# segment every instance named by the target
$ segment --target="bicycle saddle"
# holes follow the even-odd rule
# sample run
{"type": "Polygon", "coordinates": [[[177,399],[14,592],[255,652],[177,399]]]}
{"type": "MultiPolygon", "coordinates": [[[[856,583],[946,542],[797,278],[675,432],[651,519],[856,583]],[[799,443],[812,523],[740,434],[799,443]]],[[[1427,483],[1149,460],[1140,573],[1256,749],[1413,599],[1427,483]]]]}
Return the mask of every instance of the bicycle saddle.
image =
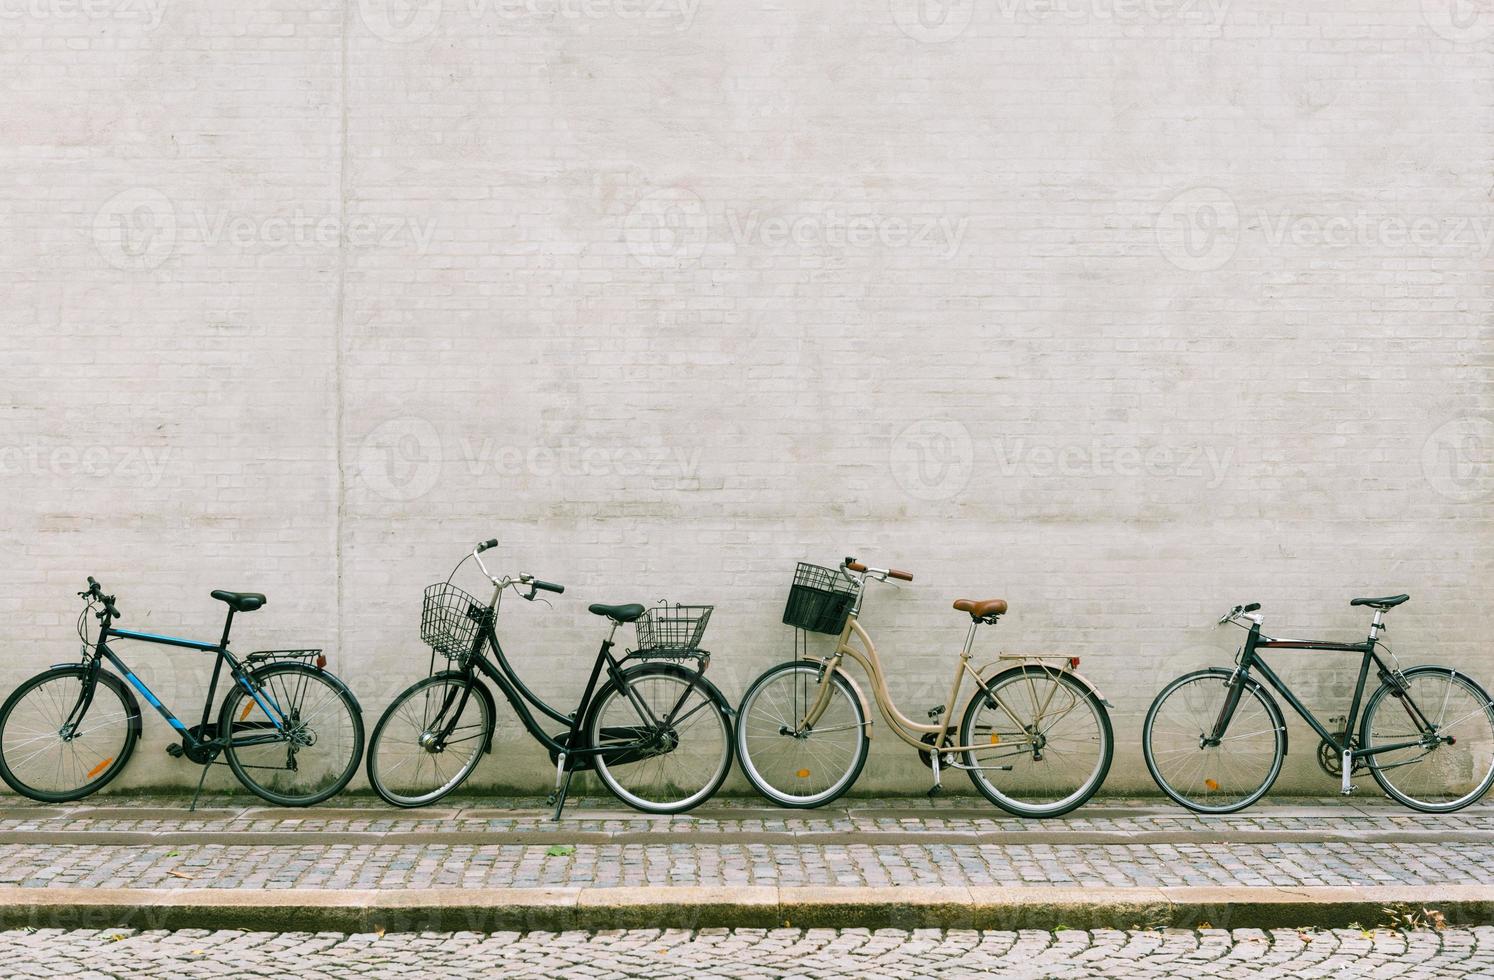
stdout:
{"type": "Polygon", "coordinates": [[[1381,609],[1387,609],[1408,601],[1410,595],[1402,594],[1397,596],[1366,598],[1356,598],[1351,601],[1351,606],[1357,606],[1366,605],[1381,609]]]}
{"type": "Polygon", "coordinates": [[[267,603],[267,599],[263,594],[251,593],[239,593],[220,590],[216,590],[211,593],[212,598],[226,603],[232,609],[237,612],[251,612],[257,610],[267,603]]]}
{"type": "Polygon", "coordinates": [[[645,611],[645,606],[638,604],[610,605],[602,604],[593,604],[589,606],[589,611],[595,615],[604,616],[619,623],[629,623],[634,622],[642,616],[645,611]]]}
{"type": "Polygon", "coordinates": [[[969,613],[973,619],[981,619],[989,616],[1005,614],[1008,608],[1008,603],[1002,599],[977,600],[959,599],[952,604],[954,609],[969,613]]]}

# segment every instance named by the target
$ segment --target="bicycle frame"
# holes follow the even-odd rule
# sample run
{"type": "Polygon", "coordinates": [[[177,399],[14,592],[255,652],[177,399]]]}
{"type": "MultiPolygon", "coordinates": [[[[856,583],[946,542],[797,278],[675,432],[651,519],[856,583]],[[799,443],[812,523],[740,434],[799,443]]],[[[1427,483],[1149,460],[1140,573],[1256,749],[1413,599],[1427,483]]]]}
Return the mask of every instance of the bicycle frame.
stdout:
{"type": "MultiPolygon", "coordinates": [[[[940,724],[927,724],[914,721],[902,713],[893,700],[874,643],[858,620],[862,594],[858,594],[839,637],[834,653],[822,661],[825,666],[814,700],[800,723],[809,728],[817,722],[829,705],[831,694],[830,676],[841,669],[846,656],[858,663],[870,679],[874,698],[880,712],[899,739],[925,753],[932,747],[922,737],[932,735],[934,745],[942,745],[952,729],[957,728],[956,717],[962,715],[965,705],[959,699],[967,675],[973,679],[978,690],[1002,710],[1020,730],[1024,725],[991,690],[981,672],[971,665],[973,641],[979,622],[971,623],[951,681],[940,724]],[[854,647],[849,641],[854,637],[857,643],[854,647]]],[[[1036,664],[1056,673],[1073,673],[1068,657],[1059,667],[1051,667],[1042,657],[1002,657],[1011,660],[1036,664]]],[[[956,745],[943,747],[942,752],[952,754],[989,749],[990,745],[956,745]]],[[[1039,712],[1045,711],[1057,691],[1056,686],[1039,712]]],[[[851,686],[866,705],[859,688],[852,681],[851,686]]],[[[864,595],[865,578],[860,586],[864,595]]],[[[962,763],[955,768],[966,768],[962,763]]]]}
{"type": "Polygon", "coordinates": [[[186,746],[193,749],[220,747],[226,740],[226,732],[211,739],[201,737],[209,728],[215,695],[224,662],[229,665],[231,679],[243,687],[275,726],[275,732],[261,735],[237,735],[234,744],[247,746],[283,742],[287,728],[284,714],[268,693],[251,684],[242,663],[233,656],[227,646],[234,614],[229,611],[222,638],[216,644],[114,628],[111,621],[102,626],[93,657],[89,661],[89,681],[65,724],[77,725],[82,720],[91,704],[97,674],[106,658],[116,670],[167,722],[182,738],[186,746]],[[202,719],[194,734],[155,694],[107,644],[111,638],[213,653],[216,659],[209,688],[204,701],[202,719]]]}
{"type": "Polygon", "coordinates": [[[1260,675],[1343,761],[1343,792],[1348,793],[1355,760],[1377,754],[1426,745],[1426,735],[1435,733],[1435,728],[1405,690],[1400,692],[1399,700],[1424,736],[1419,740],[1382,745],[1371,748],[1351,745],[1362,704],[1370,667],[1373,662],[1381,682],[1389,683],[1397,674],[1377,653],[1379,631],[1383,628],[1383,610],[1377,609],[1367,640],[1358,643],[1274,638],[1262,634],[1260,621],[1253,621],[1238,660],[1231,691],[1209,736],[1209,741],[1215,745],[1222,739],[1232,718],[1252,669],[1258,670],[1260,675]],[[1289,649],[1360,653],[1362,657],[1357,680],[1344,727],[1344,741],[1340,742],[1296,696],[1258,653],[1263,649],[1289,649]]]}

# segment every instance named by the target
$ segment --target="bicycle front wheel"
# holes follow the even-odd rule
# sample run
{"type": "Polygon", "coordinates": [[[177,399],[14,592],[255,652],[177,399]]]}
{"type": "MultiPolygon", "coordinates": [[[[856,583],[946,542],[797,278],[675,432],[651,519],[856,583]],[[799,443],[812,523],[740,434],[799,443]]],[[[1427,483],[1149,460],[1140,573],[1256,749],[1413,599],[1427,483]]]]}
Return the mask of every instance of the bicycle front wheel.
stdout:
{"type": "Polygon", "coordinates": [[[254,695],[239,684],[230,689],[221,710],[218,730],[227,762],[242,785],[270,803],[285,806],[310,806],[324,801],[344,789],[358,768],[365,745],[361,710],[347,687],[333,675],[303,663],[279,663],[260,668],[249,675],[254,695]]]}
{"type": "Polygon", "coordinates": [[[408,808],[423,806],[437,801],[461,785],[477,767],[492,736],[494,721],[493,707],[480,683],[457,672],[442,672],[423,679],[400,694],[378,721],[370,741],[367,772],[371,784],[380,797],[392,805],[408,808]]]}
{"type": "Polygon", "coordinates": [[[740,705],[737,721],[737,752],[744,773],[757,791],[778,805],[791,808],[811,808],[825,805],[847,792],[859,775],[868,755],[867,721],[859,697],[838,671],[828,677],[827,705],[813,726],[803,725],[804,717],[819,695],[824,665],[813,661],[790,661],[769,669],[750,686],[740,705]]]}
{"type": "Polygon", "coordinates": [[[702,803],[716,792],[729,772],[732,759],[732,736],[728,705],[717,690],[694,671],[671,665],[641,665],[622,674],[623,685],[611,680],[597,695],[587,729],[588,745],[607,748],[590,759],[600,779],[616,797],[636,809],[650,813],[682,813],[702,803]]]}
{"type": "Polygon", "coordinates": [[[80,799],[103,787],[120,773],[134,750],[141,724],[138,705],[117,677],[100,669],[87,710],[79,711],[89,670],[80,664],[51,669],[24,682],[0,708],[0,777],[15,791],[39,802],[65,802],[80,799]]]}
{"type": "Polygon", "coordinates": [[[1143,754],[1150,773],[1163,792],[1183,806],[1200,813],[1229,813],[1244,809],[1265,795],[1279,774],[1285,755],[1285,721],[1276,703],[1254,682],[1233,683],[1234,671],[1212,667],[1174,679],[1154,700],[1143,723],[1143,754]],[[1224,734],[1216,743],[1211,736],[1222,710],[1231,698],[1239,699],[1224,734]]]}
{"type": "Polygon", "coordinates": [[[1001,672],[987,683],[990,694],[976,693],[965,712],[960,731],[960,745],[977,747],[962,753],[974,786],[994,804],[1015,815],[1034,818],[1057,816],[1077,808],[1096,793],[1108,773],[1113,754],[1113,734],[1108,714],[1094,691],[1071,676],[1041,665],[1024,665],[1001,672]]]}
{"type": "Polygon", "coordinates": [[[1445,813],[1458,810],[1480,799],[1494,783],[1494,708],[1487,693],[1477,683],[1448,667],[1422,666],[1409,669],[1380,687],[1367,703],[1360,733],[1364,749],[1416,743],[1404,748],[1379,752],[1364,757],[1375,780],[1388,795],[1405,805],[1423,812],[1445,813]]]}

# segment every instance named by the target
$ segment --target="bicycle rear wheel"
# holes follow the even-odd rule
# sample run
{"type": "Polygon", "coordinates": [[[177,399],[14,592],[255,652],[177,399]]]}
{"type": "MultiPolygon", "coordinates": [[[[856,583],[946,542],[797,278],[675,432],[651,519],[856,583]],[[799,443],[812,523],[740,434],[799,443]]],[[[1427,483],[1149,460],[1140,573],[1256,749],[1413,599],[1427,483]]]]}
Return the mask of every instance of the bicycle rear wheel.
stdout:
{"type": "Polygon", "coordinates": [[[1181,676],[1164,688],[1151,705],[1143,725],[1143,754],[1150,773],[1163,792],[1183,806],[1201,813],[1231,813],[1245,808],[1265,795],[1279,774],[1285,755],[1285,722],[1278,706],[1255,682],[1245,682],[1237,689],[1232,682],[1234,671],[1212,667],[1181,676]],[[1239,700],[1223,737],[1214,745],[1209,738],[1225,704],[1234,695],[1239,700]]]}
{"type": "Polygon", "coordinates": [[[769,669],[750,686],[740,705],[737,721],[737,752],[744,774],[760,794],[782,807],[807,809],[824,805],[843,795],[855,783],[869,753],[866,718],[859,698],[844,677],[837,672],[829,676],[828,704],[812,728],[802,726],[803,717],[818,696],[824,665],[813,661],[790,661],[769,669]]]}
{"type": "Polygon", "coordinates": [[[80,717],[73,717],[90,670],[81,664],[50,669],[27,680],[0,706],[0,778],[18,793],[41,802],[65,802],[80,799],[102,788],[119,774],[135,749],[141,723],[138,704],[116,676],[100,669],[89,706],[80,717]]]}
{"type": "Polygon", "coordinates": [[[493,705],[478,682],[457,672],[442,672],[421,680],[400,694],[376,724],[369,746],[367,773],[371,784],[380,797],[392,805],[408,808],[423,806],[440,799],[464,783],[479,763],[493,733],[493,705]]]}
{"type": "Polygon", "coordinates": [[[363,755],[364,735],[360,708],[347,687],[336,676],[302,663],[280,663],[259,668],[248,675],[257,697],[238,684],[229,691],[221,710],[218,730],[225,758],[237,778],[248,789],[269,802],[284,806],[314,806],[341,791],[354,776],[363,755]]]}
{"type": "Polygon", "coordinates": [[[1107,775],[1113,755],[1113,733],[1107,712],[1093,691],[1073,677],[1051,668],[1029,664],[1008,669],[987,681],[990,696],[977,692],[966,710],[960,731],[960,745],[979,746],[962,754],[976,789],[998,806],[1018,816],[1039,818],[1062,815],[1082,805],[1097,791],[1107,775]]]}
{"type": "Polygon", "coordinates": [[[644,664],[626,671],[623,687],[610,680],[596,696],[587,729],[588,746],[612,747],[590,758],[599,778],[616,797],[638,810],[651,813],[683,813],[710,798],[725,780],[732,762],[732,732],[728,705],[717,690],[694,671],[668,664],[644,664]]]}
{"type": "Polygon", "coordinates": [[[1364,758],[1374,779],[1388,795],[1405,805],[1423,812],[1444,813],[1458,810],[1480,799],[1494,783],[1494,708],[1487,693],[1477,683],[1448,667],[1422,666],[1403,670],[1404,688],[1393,680],[1381,686],[1367,702],[1361,728],[1361,742],[1365,749],[1423,740],[1423,744],[1369,755],[1364,758]],[[1434,728],[1427,732],[1413,711],[1413,706],[1434,728]],[[1453,737],[1452,744],[1430,736],[1453,737]]]}

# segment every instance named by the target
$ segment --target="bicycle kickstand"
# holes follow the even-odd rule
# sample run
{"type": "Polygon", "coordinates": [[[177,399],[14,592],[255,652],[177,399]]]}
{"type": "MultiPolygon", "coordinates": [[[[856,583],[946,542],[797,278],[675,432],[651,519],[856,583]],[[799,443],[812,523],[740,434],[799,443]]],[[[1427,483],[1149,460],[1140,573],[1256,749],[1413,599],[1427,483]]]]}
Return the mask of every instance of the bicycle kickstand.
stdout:
{"type": "Polygon", "coordinates": [[[194,812],[204,784],[206,776],[211,765],[211,760],[202,765],[202,774],[189,807],[189,812],[194,812]]]}
{"type": "Polygon", "coordinates": [[[557,771],[556,788],[546,802],[555,808],[551,819],[558,822],[563,809],[571,780],[574,773],[566,767],[566,755],[561,752],[557,764],[557,771]]]}
{"type": "Polygon", "coordinates": [[[936,751],[930,753],[930,759],[934,780],[934,784],[926,795],[930,802],[937,795],[942,792],[940,754],[936,751]]]}

